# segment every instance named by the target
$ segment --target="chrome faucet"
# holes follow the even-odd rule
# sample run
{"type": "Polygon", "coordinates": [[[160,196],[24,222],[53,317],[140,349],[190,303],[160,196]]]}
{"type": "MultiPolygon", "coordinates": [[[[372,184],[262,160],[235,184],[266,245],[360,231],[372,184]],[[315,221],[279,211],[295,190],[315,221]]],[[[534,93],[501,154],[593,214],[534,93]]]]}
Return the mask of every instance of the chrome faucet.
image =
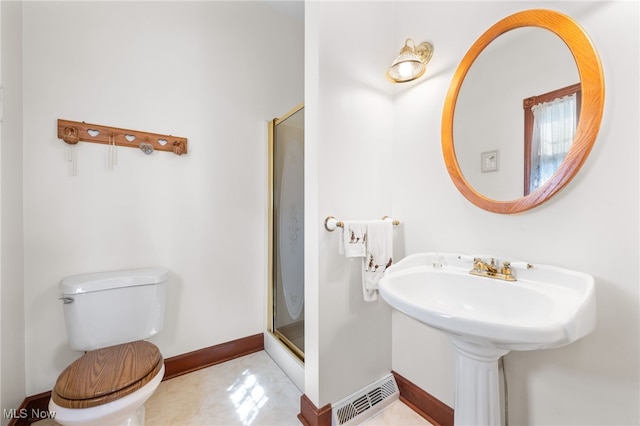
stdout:
{"type": "Polygon", "coordinates": [[[511,264],[508,261],[504,261],[502,267],[498,269],[495,258],[491,258],[490,263],[485,262],[480,258],[474,258],[473,265],[473,269],[469,273],[473,275],[481,276],[499,279],[507,281],[516,281],[516,279],[512,272],[511,264]]]}

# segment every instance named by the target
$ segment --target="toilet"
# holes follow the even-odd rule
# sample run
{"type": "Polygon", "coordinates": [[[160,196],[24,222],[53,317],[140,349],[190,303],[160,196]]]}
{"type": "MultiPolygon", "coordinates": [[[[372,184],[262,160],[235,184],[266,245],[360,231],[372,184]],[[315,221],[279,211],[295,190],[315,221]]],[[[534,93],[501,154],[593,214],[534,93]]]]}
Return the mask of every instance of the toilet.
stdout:
{"type": "Polygon", "coordinates": [[[143,426],[145,421],[144,405],[154,392],[164,377],[164,361],[159,349],[153,344],[145,340],[159,332],[163,328],[168,271],[162,267],[83,274],[64,278],[61,283],[63,307],[70,348],[86,352],[62,372],[55,383],[49,403],[49,410],[56,413],[55,421],[63,425],[114,425],[143,426]]]}

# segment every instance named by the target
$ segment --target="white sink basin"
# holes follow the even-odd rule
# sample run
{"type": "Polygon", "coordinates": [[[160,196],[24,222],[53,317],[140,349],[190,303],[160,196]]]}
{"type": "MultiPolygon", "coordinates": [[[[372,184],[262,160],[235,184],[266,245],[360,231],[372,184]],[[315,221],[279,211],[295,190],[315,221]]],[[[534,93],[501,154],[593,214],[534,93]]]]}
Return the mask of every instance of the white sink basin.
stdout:
{"type": "Polygon", "coordinates": [[[547,265],[535,265],[531,270],[514,268],[517,281],[511,282],[468,274],[473,265],[470,257],[451,254],[424,253],[409,256],[388,269],[378,286],[382,298],[394,308],[428,325],[477,344],[509,350],[529,350],[556,347],[568,344],[590,333],[594,328],[596,318],[594,280],[590,275],[547,265]]]}
{"type": "MultiPolygon", "coordinates": [[[[409,256],[387,269],[379,284],[379,291],[382,298],[394,308],[429,326],[439,329],[448,335],[455,350],[456,382],[454,421],[456,425],[501,425],[498,389],[498,359],[512,350],[531,350],[557,347],[569,344],[590,333],[595,328],[596,314],[594,279],[590,275],[547,265],[536,265],[528,270],[524,262],[512,262],[512,269],[517,281],[504,281],[494,278],[476,276],[469,273],[473,266],[473,257],[453,254],[423,253],[409,256]]],[[[486,260],[491,256],[478,256],[486,260]]]]}

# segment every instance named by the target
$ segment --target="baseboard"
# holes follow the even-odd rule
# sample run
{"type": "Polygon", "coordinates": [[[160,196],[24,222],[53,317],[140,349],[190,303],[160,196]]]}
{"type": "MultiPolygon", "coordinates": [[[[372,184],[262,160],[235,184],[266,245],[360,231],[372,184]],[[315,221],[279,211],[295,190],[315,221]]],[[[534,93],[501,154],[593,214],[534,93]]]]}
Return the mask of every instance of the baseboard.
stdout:
{"type": "MultiPolygon", "coordinates": [[[[454,422],[453,409],[428,393],[404,377],[393,371],[392,371],[400,393],[400,400],[417,413],[435,426],[453,426],[454,422]]],[[[304,426],[332,426],[332,409],[330,403],[319,409],[318,409],[308,397],[303,394],[300,401],[300,413],[297,417],[304,426]]]]}
{"type": "Polygon", "coordinates": [[[167,380],[204,368],[260,351],[264,349],[264,335],[261,333],[254,335],[224,343],[165,359],[165,375],[163,380],[167,380]]]}
{"type": "Polygon", "coordinates": [[[332,413],[330,403],[319,409],[313,403],[304,393],[300,400],[300,412],[297,417],[304,426],[332,426],[332,419],[331,415],[332,413]]]}
{"type": "MultiPolygon", "coordinates": [[[[165,359],[165,374],[163,380],[167,380],[201,369],[253,353],[264,349],[264,335],[261,333],[254,335],[209,347],[165,359]]],[[[45,416],[48,412],[48,405],[51,395],[51,391],[27,397],[16,411],[15,417],[9,421],[8,426],[26,426],[43,419],[37,415],[45,416]]]]}
{"type": "Polygon", "coordinates": [[[15,417],[8,422],[8,426],[21,426],[28,425],[44,419],[41,417],[48,415],[48,405],[51,395],[51,391],[47,391],[39,394],[27,397],[16,411],[15,417]]]}
{"type": "Polygon", "coordinates": [[[397,383],[400,394],[400,400],[416,412],[435,426],[454,426],[454,410],[450,407],[396,372],[392,371],[397,383]]]}

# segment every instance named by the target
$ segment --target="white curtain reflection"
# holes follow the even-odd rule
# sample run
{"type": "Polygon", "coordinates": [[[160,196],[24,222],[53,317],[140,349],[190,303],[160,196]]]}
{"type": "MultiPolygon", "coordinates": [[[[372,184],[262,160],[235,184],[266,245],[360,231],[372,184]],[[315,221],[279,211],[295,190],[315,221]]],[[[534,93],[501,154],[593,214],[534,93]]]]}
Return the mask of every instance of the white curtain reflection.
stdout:
{"type": "Polygon", "coordinates": [[[578,120],[576,107],[577,103],[576,93],[568,96],[533,106],[532,111],[534,117],[531,153],[531,164],[530,193],[536,190],[553,175],[563,161],[573,141],[578,120]]]}

